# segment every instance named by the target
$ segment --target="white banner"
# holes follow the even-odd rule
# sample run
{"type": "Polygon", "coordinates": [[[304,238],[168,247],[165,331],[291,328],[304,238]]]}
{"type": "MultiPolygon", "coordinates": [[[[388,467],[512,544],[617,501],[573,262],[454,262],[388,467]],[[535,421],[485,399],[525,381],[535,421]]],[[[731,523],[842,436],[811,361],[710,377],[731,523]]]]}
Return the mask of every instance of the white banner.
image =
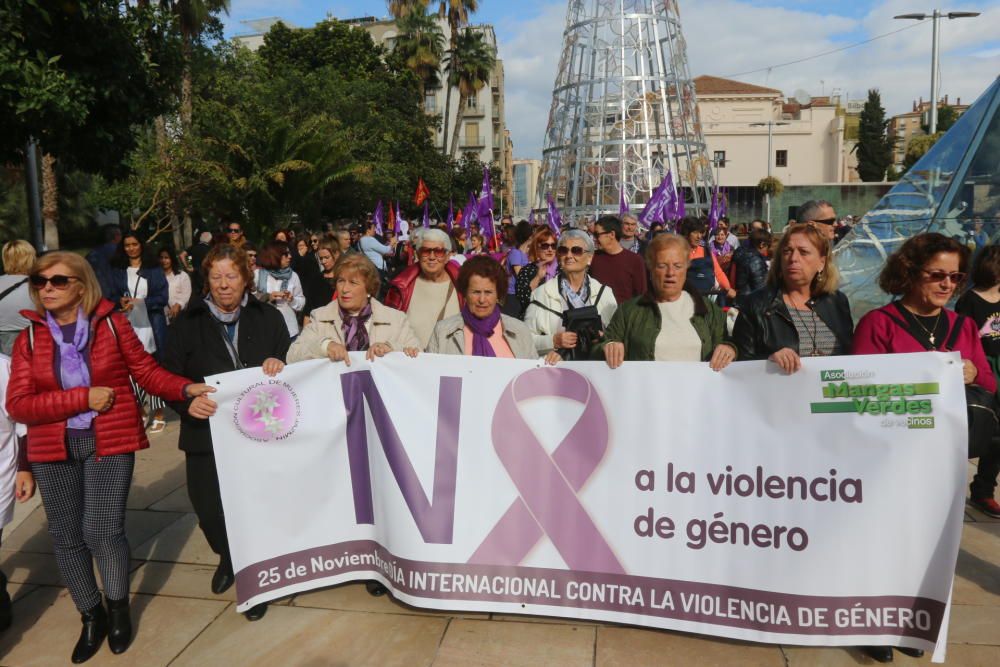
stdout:
{"type": "Polygon", "coordinates": [[[407,604],[431,608],[547,615],[625,623],[764,642],[810,645],[893,645],[936,650],[935,660],[943,660],[951,587],[962,527],[966,465],[966,408],[959,355],[934,353],[803,359],[803,370],[788,377],[766,362],[737,362],[718,374],[697,363],[628,363],[614,371],[595,361],[542,368],[537,362],[430,355],[409,359],[398,353],[370,363],[353,354],[351,367],[322,360],[289,365],[276,379],[251,369],[211,377],[221,407],[211,424],[241,609],[290,594],[357,579],[378,579],[407,604]]]}

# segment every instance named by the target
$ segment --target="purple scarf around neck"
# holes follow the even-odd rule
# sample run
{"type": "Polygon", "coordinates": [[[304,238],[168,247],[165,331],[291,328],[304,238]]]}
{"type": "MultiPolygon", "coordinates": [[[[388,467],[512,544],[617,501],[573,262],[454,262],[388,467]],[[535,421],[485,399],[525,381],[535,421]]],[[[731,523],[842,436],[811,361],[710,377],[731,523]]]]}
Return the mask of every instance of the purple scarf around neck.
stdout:
{"type": "Polygon", "coordinates": [[[340,314],[343,321],[342,326],[342,330],[346,347],[350,351],[367,351],[369,344],[369,338],[367,330],[365,326],[372,314],[371,302],[369,301],[365,306],[357,315],[351,316],[340,306],[340,314]]]}
{"type": "Polygon", "coordinates": [[[501,314],[499,306],[495,306],[491,314],[485,318],[481,319],[472,314],[467,304],[461,308],[461,314],[465,325],[469,327],[473,335],[472,355],[480,357],[496,357],[495,352],[489,340],[500,322],[501,314]]]}
{"type": "MultiPolygon", "coordinates": [[[[46,312],[46,323],[60,355],[60,377],[62,388],[66,390],[78,387],[91,387],[90,372],[82,352],[86,350],[89,340],[90,326],[89,319],[80,306],[77,314],[76,327],[72,342],[65,342],[61,328],[50,312],[46,312]]],[[[71,417],[67,421],[67,427],[73,429],[89,429],[97,413],[91,409],[71,417]]]]}

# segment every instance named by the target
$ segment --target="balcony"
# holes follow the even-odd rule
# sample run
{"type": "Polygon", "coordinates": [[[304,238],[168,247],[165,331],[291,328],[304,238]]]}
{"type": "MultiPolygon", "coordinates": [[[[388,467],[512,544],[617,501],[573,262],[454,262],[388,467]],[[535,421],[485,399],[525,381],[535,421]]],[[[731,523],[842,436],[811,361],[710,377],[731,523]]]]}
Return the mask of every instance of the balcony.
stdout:
{"type": "Polygon", "coordinates": [[[486,145],[486,137],[483,135],[462,135],[460,138],[460,148],[484,148],[486,145]]]}
{"type": "Polygon", "coordinates": [[[464,116],[467,118],[485,117],[485,108],[481,105],[476,104],[472,106],[466,105],[464,112],[464,116]]]}

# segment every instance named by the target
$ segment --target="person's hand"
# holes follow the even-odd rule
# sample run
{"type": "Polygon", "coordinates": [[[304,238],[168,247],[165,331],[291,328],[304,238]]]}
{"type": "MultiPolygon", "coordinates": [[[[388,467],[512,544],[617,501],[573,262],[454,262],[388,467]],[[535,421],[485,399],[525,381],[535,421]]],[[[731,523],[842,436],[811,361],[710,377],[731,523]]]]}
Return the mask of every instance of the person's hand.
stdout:
{"type": "Polygon", "coordinates": [[[969,360],[963,358],[963,376],[965,384],[972,384],[978,375],[978,368],[969,360]]]}
{"type": "Polygon", "coordinates": [[[133,308],[134,302],[135,300],[127,296],[123,296],[120,300],[120,303],[122,312],[127,313],[133,308]]]}
{"type": "Polygon", "coordinates": [[[209,398],[207,394],[201,394],[194,398],[191,402],[188,408],[188,414],[192,417],[199,419],[207,419],[215,414],[217,407],[217,403],[213,400],[209,398]]]}
{"type": "Polygon", "coordinates": [[[20,471],[16,473],[15,482],[15,496],[18,502],[22,503],[32,498],[35,492],[36,485],[31,471],[20,471]]]}
{"type": "Polygon", "coordinates": [[[560,354],[554,350],[548,353],[544,358],[544,363],[547,365],[554,366],[563,361],[563,360],[560,354]]]}
{"type": "Polygon", "coordinates": [[[420,348],[410,347],[403,347],[403,351],[405,355],[411,358],[416,358],[420,352],[420,348]]]}
{"type": "Polygon", "coordinates": [[[393,351],[392,345],[387,342],[379,342],[370,346],[365,357],[370,361],[374,360],[377,357],[381,357],[393,351]]]}
{"type": "Polygon", "coordinates": [[[576,333],[570,332],[561,332],[554,335],[553,339],[555,348],[560,349],[572,349],[576,346],[578,337],[576,333]]]}
{"type": "Polygon", "coordinates": [[[343,361],[348,366],[350,366],[350,360],[347,348],[343,345],[332,341],[327,346],[327,357],[333,362],[343,361]]]}
{"type": "Polygon", "coordinates": [[[109,387],[90,387],[88,397],[88,405],[90,409],[99,412],[103,412],[111,408],[114,401],[114,390],[109,387]]]}
{"type": "Polygon", "coordinates": [[[283,300],[288,301],[290,302],[292,299],[292,295],[290,291],[286,290],[281,293],[282,297],[283,300]]]}
{"type": "Polygon", "coordinates": [[[284,292],[280,291],[275,291],[268,294],[270,301],[278,301],[282,299],[284,292]]]}
{"type": "Polygon", "coordinates": [[[792,374],[798,371],[801,367],[801,360],[798,354],[790,348],[785,347],[777,351],[769,356],[769,360],[775,363],[787,374],[792,374]]]}
{"type": "Polygon", "coordinates": [[[279,359],[275,358],[268,358],[263,361],[262,368],[263,372],[269,377],[273,377],[282,371],[285,366],[285,363],[279,359]]]}
{"type": "Polygon", "coordinates": [[[735,298],[737,295],[737,291],[734,289],[730,288],[726,293],[727,297],[731,299],[735,298]]]}
{"type": "Polygon", "coordinates": [[[185,391],[186,397],[190,399],[207,394],[215,392],[215,388],[205,383],[192,383],[186,386],[185,391]]]}
{"type": "Polygon", "coordinates": [[[725,344],[719,344],[715,349],[709,362],[710,368],[714,371],[720,371],[730,364],[736,357],[736,351],[731,345],[725,344]]]}
{"type": "Polygon", "coordinates": [[[623,343],[614,341],[606,344],[604,348],[604,355],[607,365],[612,369],[616,369],[621,366],[624,361],[625,353],[625,347],[623,343]]]}

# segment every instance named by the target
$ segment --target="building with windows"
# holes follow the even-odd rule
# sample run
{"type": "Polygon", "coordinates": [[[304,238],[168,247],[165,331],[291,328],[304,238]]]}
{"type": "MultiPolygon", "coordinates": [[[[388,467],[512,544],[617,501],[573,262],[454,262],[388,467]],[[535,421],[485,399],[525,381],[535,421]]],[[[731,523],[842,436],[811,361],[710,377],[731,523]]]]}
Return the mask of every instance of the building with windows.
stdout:
{"type": "Polygon", "coordinates": [[[794,100],[786,100],[782,91],[713,76],[701,76],[694,79],[701,123],[716,180],[723,187],[756,186],[768,173],[768,163],[770,159],[771,174],[785,185],[795,185],[844,182],[844,115],[837,100],[826,97],[813,98],[805,104],[794,100]],[[768,152],[769,131],[771,135],[771,148],[768,152]]]}
{"type": "MultiPolygon", "coordinates": [[[[904,165],[906,153],[910,143],[915,137],[927,135],[922,126],[929,124],[930,102],[921,100],[914,101],[910,112],[899,114],[890,118],[887,130],[889,137],[895,139],[893,161],[897,168],[902,170],[904,165]]],[[[939,114],[941,106],[951,106],[955,111],[957,116],[961,116],[970,106],[961,104],[961,98],[957,98],[954,104],[949,104],[949,99],[946,94],[938,103],[939,114]]]]}
{"type": "Polygon", "coordinates": [[[515,158],[512,162],[512,202],[511,211],[515,219],[527,219],[531,213],[536,201],[536,191],[539,173],[541,166],[541,161],[537,159],[521,159],[515,158]]]}

